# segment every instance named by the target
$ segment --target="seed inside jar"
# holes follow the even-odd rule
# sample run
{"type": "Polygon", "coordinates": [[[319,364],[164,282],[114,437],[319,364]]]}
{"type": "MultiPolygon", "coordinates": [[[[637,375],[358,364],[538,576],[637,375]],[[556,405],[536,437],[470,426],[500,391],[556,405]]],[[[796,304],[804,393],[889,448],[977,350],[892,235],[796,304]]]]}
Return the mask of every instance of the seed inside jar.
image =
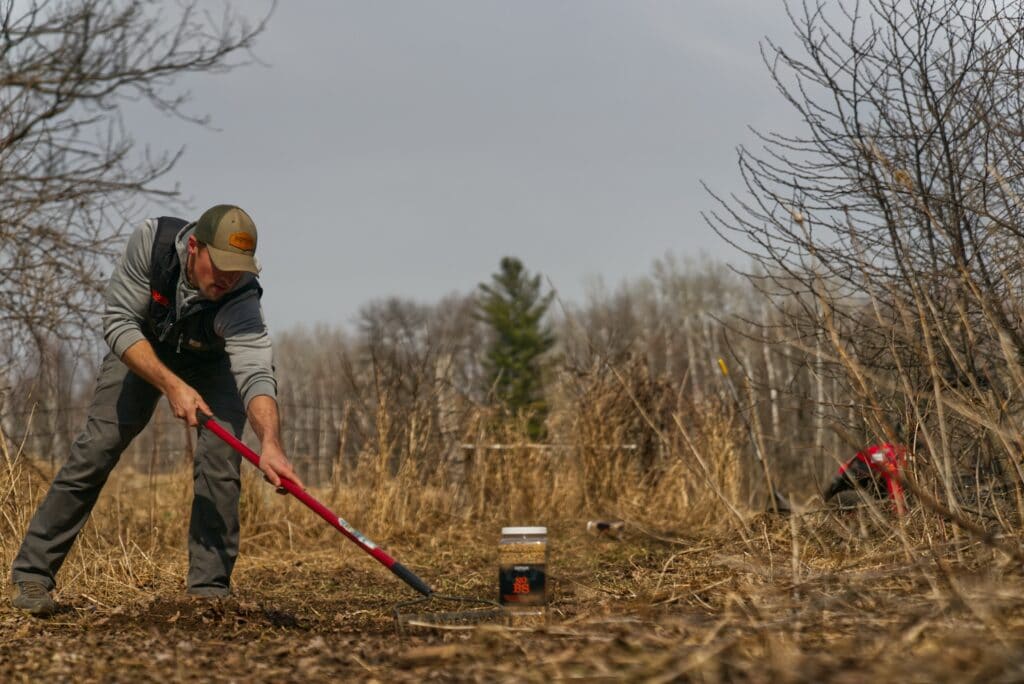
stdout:
{"type": "Polygon", "coordinates": [[[499,553],[501,565],[524,564],[544,564],[546,560],[546,544],[531,542],[514,542],[510,543],[501,544],[499,553]]]}

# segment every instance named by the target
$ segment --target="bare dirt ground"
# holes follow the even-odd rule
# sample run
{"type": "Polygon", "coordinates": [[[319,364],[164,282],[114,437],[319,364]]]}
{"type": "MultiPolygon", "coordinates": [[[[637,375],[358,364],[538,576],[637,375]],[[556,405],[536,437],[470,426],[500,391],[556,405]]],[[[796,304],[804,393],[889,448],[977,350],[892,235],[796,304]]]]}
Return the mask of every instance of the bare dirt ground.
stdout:
{"type": "MultiPolygon", "coordinates": [[[[1024,676],[1024,578],[1007,557],[967,538],[957,548],[931,549],[947,558],[936,563],[925,546],[908,550],[899,534],[883,534],[862,519],[817,515],[795,520],[762,516],[743,533],[651,535],[632,528],[622,541],[593,540],[577,524],[552,528],[552,598],[549,625],[535,629],[486,624],[471,630],[424,630],[399,635],[391,614],[392,605],[415,595],[393,576],[342,539],[327,538],[314,553],[267,536],[246,542],[235,576],[235,596],[226,600],[192,600],[183,594],[184,557],[157,564],[134,587],[102,593],[103,599],[77,590],[74,578],[65,578],[59,597],[63,609],[48,621],[25,617],[5,604],[0,609],[0,681],[547,681],[558,679],[653,681],[863,681],[870,677],[907,681],[1020,681],[1024,676]]],[[[451,528],[443,536],[405,535],[386,540],[388,548],[441,592],[491,598],[496,592],[496,530],[451,528]]],[[[910,520],[903,537],[915,532],[910,520]]]]}

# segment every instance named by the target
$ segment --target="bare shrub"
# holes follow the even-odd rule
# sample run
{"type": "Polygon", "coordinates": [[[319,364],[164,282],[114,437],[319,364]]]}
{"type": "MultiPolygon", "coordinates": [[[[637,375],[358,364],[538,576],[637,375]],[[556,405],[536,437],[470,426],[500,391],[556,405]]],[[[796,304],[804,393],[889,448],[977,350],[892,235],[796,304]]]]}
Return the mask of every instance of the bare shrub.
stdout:
{"type": "Polygon", "coordinates": [[[942,491],[946,504],[954,508],[965,495],[963,483],[985,474],[975,485],[988,487],[1019,459],[1020,359],[1024,346],[1020,332],[1020,147],[1017,126],[1024,109],[1020,86],[1021,12],[1017,4],[954,0],[875,0],[847,9],[825,3],[790,4],[790,14],[800,49],[794,52],[767,41],[763,51],[773,80],[804,121],[802,133],[764,133],[762,151],[740,150],[739,167],[749,191],[742,197],[723,199],[707,220],[725,237],[744,249],[760,268],[749,276],[774,304],[782,342],[814,359],[821,385],[847,397],[858,427],[880,439],[899,440],[898,426],[917,444],[917,473],[942,491]]]}

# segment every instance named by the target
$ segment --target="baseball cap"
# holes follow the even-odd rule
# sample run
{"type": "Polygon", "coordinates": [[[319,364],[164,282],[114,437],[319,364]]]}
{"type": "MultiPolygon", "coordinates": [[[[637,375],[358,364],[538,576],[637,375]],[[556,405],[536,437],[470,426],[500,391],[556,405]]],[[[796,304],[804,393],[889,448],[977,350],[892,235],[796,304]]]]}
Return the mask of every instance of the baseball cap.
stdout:
{"type": "Polygon", "coordinates": [[[217,205],[205,211],[196,223],[194,235],[197,240],[207,245],[213,263],[220,271],[243,271],[258,274],[260,270],[254,256],[257,243],[257,229],[250,216],[239,207],[232,205],[217,205]]]}

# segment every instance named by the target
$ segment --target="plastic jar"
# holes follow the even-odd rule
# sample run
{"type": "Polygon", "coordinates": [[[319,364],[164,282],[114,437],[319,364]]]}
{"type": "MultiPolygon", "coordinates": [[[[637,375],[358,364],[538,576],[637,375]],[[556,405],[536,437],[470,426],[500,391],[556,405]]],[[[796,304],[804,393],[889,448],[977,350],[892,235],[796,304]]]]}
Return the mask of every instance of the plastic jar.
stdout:
{"type": "Polygon", "coordinates": [[[508,611],[513,625],[538,625],[545,623],[547,598],[546,571],[548,556],[547,527],[503,527],[499,546],[499,601],[508,611]]]}

